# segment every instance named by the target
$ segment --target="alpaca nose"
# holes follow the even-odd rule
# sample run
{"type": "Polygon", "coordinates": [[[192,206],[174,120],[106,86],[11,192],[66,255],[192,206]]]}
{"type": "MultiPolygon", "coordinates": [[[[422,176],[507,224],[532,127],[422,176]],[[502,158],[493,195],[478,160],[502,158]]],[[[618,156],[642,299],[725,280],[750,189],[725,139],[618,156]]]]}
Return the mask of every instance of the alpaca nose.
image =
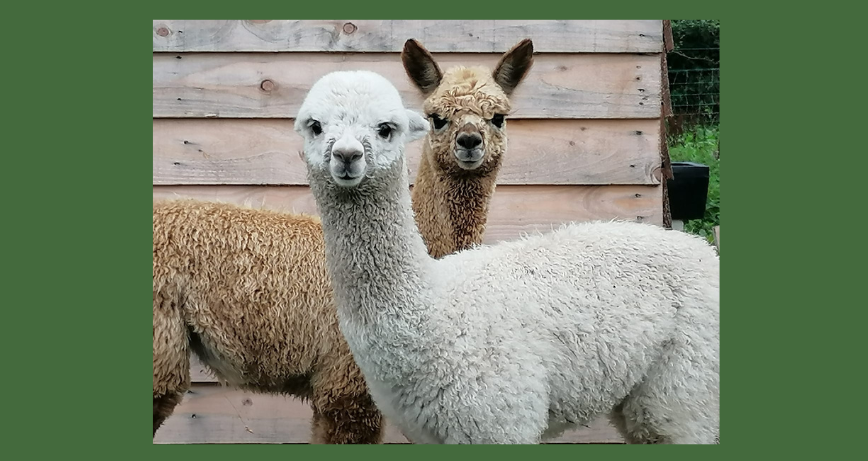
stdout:
{"type": "Polygon", "coordinates": [[[350,163],[357,160],[361,158],[363,154],[360,150],[353,148],[347,148],[343,149],[333,149],[332,156],[344,163],[350,163]]]}
{"type": "Polygon", "coordinates": [[[351,133],[346,132],[336,141],[332,147],[332,155],[335,159],[347,164],[360,159],[364,152],[364,147],[351,133]]]}
{"type": "Polygon", "coordinates": [[[462,147],[466,149],[471,149],[475,148],[481,144],[482,140],[481,136],[477,133],[461,133],[457,138],[457,144],[462,147]]]}

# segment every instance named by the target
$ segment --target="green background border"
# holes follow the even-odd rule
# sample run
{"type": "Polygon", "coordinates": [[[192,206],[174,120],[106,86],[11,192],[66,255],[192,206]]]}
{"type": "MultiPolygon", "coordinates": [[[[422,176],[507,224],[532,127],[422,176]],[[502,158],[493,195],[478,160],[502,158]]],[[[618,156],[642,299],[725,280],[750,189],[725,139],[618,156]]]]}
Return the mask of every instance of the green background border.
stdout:
{"type": "Polygon", "coordinates": [[[78,5],[50,8],[57,20],[54,24],[39,11],[10,15],[9,45],[4,57],[7,114],[14,108],[15,124],[8,124],[4,168],[6,177],[10,264],[4,338],[7,355],[7,423],[17,429],[10,438],[32,450],[63,456],[181,459],[192,456],[235,460],[239,456],[341,456],[405,459],[411,449],[413,458],[492,455],[502,459],[542,456],[599,456],[608,459],[712,459],[739,453],[758,455],[762,451],[803,453],[806,441],[841,444],[843,419],[816,419],[809,414],[820,406],[810,392],[797,389],[812,379],[822,383],[835,369],[815,345],[832,332],[818,331],[816,323],[799,328],[800,306],[813,301],[798,281],[775,266],[785,254],[814,255],[810,241],[787,243],[806,214],[798,184],[814,183],[815,159],[807,157],[804,132],[817,127],[808,120],[786,120],[798,103],[810,104],[810,82],[800,85],[795,79],[812,71],[804,58],[817,48],[816,33],[789,20],[754,19],[749,13],[724,14],[692,2],[555,2],[503,3],[439,2],[428,4],[317,1],[256,3],[253,10],[238,2],[209,2],[194,6],[171,2],[132,3],[96,9],[78,5]],[[323,18],[323,6],[345,18],[616,19],[722,17],[725,107],[722,117],[726,162],[722,214],[726,223],[723,265],[724,335],[723,423],[722,446],[646,449],[604,446],[363,448],[350,454],[348,447],[278,446],[154,446],[147,437],[146,400],[148,344],[147,273],[151,235],[147,227],[147,206],[152,200],[151,92],[145,79],[153,66],[147,36],[153,18],[294,17],[308,19],[323,18]],[[767,68],[772,52],[782,68],[767,68]]]}

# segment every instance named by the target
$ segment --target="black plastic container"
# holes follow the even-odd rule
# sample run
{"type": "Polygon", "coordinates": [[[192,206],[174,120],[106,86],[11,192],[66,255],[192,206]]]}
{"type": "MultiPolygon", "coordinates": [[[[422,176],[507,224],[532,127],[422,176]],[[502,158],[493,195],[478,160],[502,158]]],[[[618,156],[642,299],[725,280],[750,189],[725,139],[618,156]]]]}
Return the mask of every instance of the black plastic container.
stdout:
{"type": "Polygon", "coordinates": [[[683,221],[702,218],[705,213],[709,181],[709,166],[693,162],[672,162],[673,179],[668,180],[667,184],[671,216],[672,220],[679,220],[683,221]]]}

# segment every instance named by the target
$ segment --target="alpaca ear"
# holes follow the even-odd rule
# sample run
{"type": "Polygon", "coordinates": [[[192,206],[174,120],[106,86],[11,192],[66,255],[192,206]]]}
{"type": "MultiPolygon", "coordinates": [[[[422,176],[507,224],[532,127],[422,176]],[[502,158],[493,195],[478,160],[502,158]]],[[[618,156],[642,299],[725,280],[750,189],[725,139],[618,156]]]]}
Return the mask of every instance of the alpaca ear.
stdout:
{"type": "Polygon", "coordinates": [[[416,86],[426,96],[433,92],[439,85],[442,78],[442,72],[430,53],[419,43],[413,39],[409,39],[405,43],[401,56],[406,73],[416,86]]]}
{"type": "Polygon", "coordinates": [[[409,121],[409,129],[405,140],[408,142],[416,140],[426,135],[430,128],[429,122],[418,112],[409,109],[406,110],[409,121]]]}
{"type": "Polygon", "coordinates": [[[493,73],[493,76],[497,84],[500,85],[507,95],[511,94],[526,75],[533,63],[533,45],[531,39],[524,39],[503,55],[493,73]]]}

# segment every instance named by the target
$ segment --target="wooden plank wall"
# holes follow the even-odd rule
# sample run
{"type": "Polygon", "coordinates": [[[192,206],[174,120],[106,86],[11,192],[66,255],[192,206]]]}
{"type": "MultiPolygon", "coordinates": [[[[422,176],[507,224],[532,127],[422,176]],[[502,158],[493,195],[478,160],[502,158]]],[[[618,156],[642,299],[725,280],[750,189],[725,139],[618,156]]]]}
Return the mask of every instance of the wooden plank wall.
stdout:
{"type": "MultiPolygon", "coordinates": [[[[153,199],[189,197],[295,212],[318,212],[307,185],[304,162],[300,159],[301,138],[292,130],[293,118],[310,85],[327,72],[343,69],[367,69],[381,73],[393,82],[409,107],[419,109],[423,100],[404,74],[399,54],[406,39],[415,37],[430,50],[443,68],[456,64],[495,64],[504,51],[525,37],[534,39],[535,65],[512,97],[514,112],[509,116],[509,147],[491,206],[485,242],[514,239],[523,233],[545,231],[564,222],[620,218],[662,225],[664,221],[661,158],[661,105],[666,98],[661,66],[664,47],[664,21],[499,21],[387,21],[365,20],[302,21],[244,21],[154,20],[153,25],[153,199]]],[[[305,443],[308,439],[310,410],[298,401],[284,397],[252,394],[219,386],[195,362],[193,367],[194,387],[154,439],[154,443],[305,443]]],[[[611,426],[601,420],[582,430],[566,433],[558,442],[622,442],[611,426]]],[[[422,143],[418,140],[406,148],[413,176],[418,166],[422,143]]],[[[389,428],[386,442],[406,442],[394,428],[389,428]]]]}

